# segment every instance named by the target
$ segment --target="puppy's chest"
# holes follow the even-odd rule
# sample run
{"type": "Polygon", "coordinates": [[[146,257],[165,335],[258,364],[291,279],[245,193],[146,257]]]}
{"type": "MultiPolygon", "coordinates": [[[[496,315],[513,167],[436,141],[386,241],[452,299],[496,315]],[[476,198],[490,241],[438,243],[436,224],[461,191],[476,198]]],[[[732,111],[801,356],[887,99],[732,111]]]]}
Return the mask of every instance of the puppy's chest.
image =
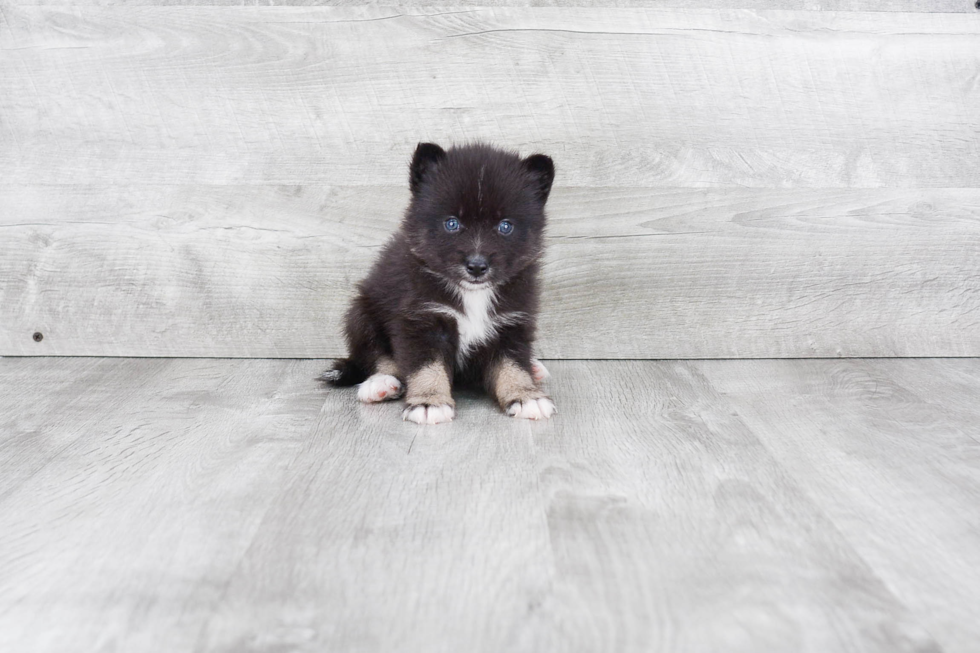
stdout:
{"type": "Polygon", "coordinates": [[[526,314],[521,312],[498,313],[495,304],[495,297],[491,289],[463,291],[460,295],[462,310],[442,304],[429,304],[428,309],[452,318],[456,324],[458,336],[457,363],[461,365],[477,347],[493,339],[502,326],[518,323],[526,319],[526,314]]]}
{"type": "Polygon", "coordinates": [[[493,295],[489,289],[466,291],[462,293],[463,312],[456,311],[456,320],[459,337],[459,348],[464,358],[476,346],[488,340],[496,333],[498,325],[494,318],[493,295]]]}

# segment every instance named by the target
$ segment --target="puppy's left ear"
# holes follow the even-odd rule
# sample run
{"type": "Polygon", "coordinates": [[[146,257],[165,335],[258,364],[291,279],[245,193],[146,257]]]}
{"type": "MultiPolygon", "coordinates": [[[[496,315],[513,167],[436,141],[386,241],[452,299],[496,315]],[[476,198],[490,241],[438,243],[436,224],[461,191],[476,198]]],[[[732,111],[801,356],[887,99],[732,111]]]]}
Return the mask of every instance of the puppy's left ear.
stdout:
{"type": "Polygon", "coordinates": [[[551,158],[542,154],[533,154],[522,161],[522,165],[531,178],[533,186],[532,187],[538,200],[543,204],[547,201],[553,182],[555,174],[554,164],[551,158]]]}

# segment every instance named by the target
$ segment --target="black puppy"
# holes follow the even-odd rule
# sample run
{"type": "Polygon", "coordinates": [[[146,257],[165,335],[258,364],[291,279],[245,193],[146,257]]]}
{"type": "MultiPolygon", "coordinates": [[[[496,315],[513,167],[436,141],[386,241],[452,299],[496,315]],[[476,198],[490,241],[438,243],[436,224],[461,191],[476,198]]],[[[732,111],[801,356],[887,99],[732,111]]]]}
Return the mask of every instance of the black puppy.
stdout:
{"type": "Polygon", "coordinates": [[[538,308],[538,271],[543,250],[544,208],[555,175],[551,158],[538,153],[525,158],[481,144],[453,147],[447,151],[432,143],[418,144],[410,166],[411,201],[400,228],[381,253],[346,314],[346,332],[350,358],[337,360],[323,378],[338,387],[361,383],[358,394],[360,401],[375,402],[405,396],[404,419],[426,425],[449,421],[454,417],[453,380],[480,382],[510,416],[533,419],[550,418],[556,408],[540,387],[548,371],[531,356],[538,308]]]}

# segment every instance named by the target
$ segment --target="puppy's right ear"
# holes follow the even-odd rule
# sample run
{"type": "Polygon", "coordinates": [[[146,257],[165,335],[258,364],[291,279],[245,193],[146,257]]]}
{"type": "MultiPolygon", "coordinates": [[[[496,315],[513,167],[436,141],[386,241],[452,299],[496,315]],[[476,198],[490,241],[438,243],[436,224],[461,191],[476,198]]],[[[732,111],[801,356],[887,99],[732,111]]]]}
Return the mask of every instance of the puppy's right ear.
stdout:
{"type": "Polygon", "coordinates": [[[419,143],[414,153],[410,167],[410,188],[413,195],[417,195],[424,181],[435,169],[441,160],[446,156],[446,152],[439,146],[433,143],[419,143]]]}

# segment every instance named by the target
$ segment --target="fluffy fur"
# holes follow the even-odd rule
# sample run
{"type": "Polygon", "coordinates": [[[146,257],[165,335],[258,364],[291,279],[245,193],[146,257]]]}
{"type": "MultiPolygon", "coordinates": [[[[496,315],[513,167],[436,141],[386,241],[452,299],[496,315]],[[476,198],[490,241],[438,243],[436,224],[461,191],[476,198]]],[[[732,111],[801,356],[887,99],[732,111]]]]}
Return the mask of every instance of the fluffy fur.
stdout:
{"type": "Polygon", "coordinates": [[[552,159],[539,153],[525,158],[480,143],[447,149],[424,142],[417,147],[410,165],[411,201],[399,229],[380,254],[347,312],[345,330],[350,356],[336,361],[323,379],[338,387],[367,382],[359,391],[362,401],[377,401],[405,396],[407,407],[402,417],[424,424],[451,421],[455,409],[450,390],[454,383],[469,381],[483,385],[509,415],[533,419],[550,418],[555,406],[539,386],[548,374],[543,365],[531,358],[538,304],[538,272],[543,251],[544,209],[555,176],[552,159]]]}

